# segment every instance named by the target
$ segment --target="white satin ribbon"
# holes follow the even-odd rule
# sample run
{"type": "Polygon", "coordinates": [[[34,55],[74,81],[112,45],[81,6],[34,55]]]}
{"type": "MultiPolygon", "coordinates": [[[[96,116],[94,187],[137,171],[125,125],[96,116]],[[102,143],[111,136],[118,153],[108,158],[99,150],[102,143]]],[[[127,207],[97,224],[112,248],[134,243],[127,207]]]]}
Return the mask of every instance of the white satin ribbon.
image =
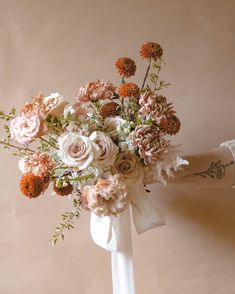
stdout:
{"type": "MultiPolygon", "coordinates": [[[[113,294],[135,294],[133,262],[133,256],[131,230],[130,210],[129,207],[117,217],[99,217],[93,213],[91,213],[90,229],[92,238],[95,243],[105,249],[111,252],[112,266],[113,294]]],[[[131,199],[131,203],[133,218],[137,233],[139,234],[151,229],[165,224],[165,220],[163,215],[153,204],[150,200],[141,181],[140,181],[128,187],[128,192],[131,199]]]]}

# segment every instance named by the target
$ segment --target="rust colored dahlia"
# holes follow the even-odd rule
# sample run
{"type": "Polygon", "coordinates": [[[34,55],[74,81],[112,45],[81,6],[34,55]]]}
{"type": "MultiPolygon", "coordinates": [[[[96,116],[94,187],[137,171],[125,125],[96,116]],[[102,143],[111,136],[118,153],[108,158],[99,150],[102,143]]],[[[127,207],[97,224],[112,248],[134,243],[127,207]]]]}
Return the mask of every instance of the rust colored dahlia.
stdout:
{"type": "Polygon", "coordinates": [[[25,174],[24,174],[20,182],[20,188],[22,193],[26,196],[30,198],[37,198],[45,189],[44,177],[37,176],[31,173],[27,173],[25,174]]]}
{"type": "Polygon", "coordinates": [[[140,90],[138,86],[136,84],[132,83],[126,83],[122,84],[119,88],[119,94],[122,98],[129,97],[133,97],[138,99],[140,95],[140,90]]]}
{"type": "Polygon", "coordinates": [[[180,121],[178,117],[174,115],[172,115],[168,117],[167,118],[168,125],[167,130],[167,134],[172,135],[174,135],[178,133],[180,129],[181,125],[180,121]]]}
{"type": "Polygon", "coordinates": [[[143,44],[141,48],[140,53],[144,60],[145,59],[149,59],[147,60],[153,59],[155,62],[161,57],[163,53],[163,49],[161,47],[158,43],[151,42],[147,42],[143,44]]]}
{"type": "Polygon", "coordinates": [[[120,75],[125,78],[128,78],[135,75],[136,70],[136,66],[135,62],[131,59],[126,57],[121,57],[116,61],[115,65],[120,75]]]}
{"type": "Polygon", "coordinates": [[[161,157],[166,148],[169,144],[169,142],[165,140],[162,136],[162,133],[157,126],[151,125],[141,125],[136,127],[134,131],[131,133],[130,138],[133,143],[134,146],[138,148],[139,156],[143,159],[145,164],[154,164],[157,160],[161,159],[161,157]]]}
{"type": "Polygon", "coordinates": [[[55,182],[53,188],[57,195],[61,196],[65,196],[70,195],[73,191],[73,187],[69,182],[67,186],[63,187],[60,188],[56,186],[56,184],[55,182]]]}
{"type": "Polygon", "coordinates": [[[104,119],[108,117],[118,116],[120,113],[120,105],[118,103],[114,102],[110,102],[103,104],[100,109],[100,114],[102,117],[104,119]]]}

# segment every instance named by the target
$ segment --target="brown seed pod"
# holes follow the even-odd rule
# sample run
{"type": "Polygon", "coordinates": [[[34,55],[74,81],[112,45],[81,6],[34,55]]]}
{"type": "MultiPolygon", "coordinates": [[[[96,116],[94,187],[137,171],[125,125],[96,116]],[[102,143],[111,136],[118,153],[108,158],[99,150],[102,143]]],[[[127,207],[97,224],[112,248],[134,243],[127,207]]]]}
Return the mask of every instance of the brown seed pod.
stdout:
{"type": "Polygon", "coordinates": [[[73,187],[69,182],[67,186],[63,187],[60,188],[56,186],[56,184],[55,182],[53,188],[57,195],[61,196],[65,196],[70,195],[73,191],[73,187]]]}

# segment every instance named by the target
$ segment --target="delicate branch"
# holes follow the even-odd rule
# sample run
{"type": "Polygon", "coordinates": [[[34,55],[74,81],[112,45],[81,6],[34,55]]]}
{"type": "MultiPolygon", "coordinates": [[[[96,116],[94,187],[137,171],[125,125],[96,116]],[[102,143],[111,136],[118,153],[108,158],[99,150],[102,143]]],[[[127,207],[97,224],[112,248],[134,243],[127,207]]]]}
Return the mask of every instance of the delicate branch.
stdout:
{"type": "Polygon", "coordinates": [[[41,137],[40,138],[41,140],[52,147],[58,150],[59,150],[59,148],[50,142],[45,139],[41,137]]]}
{"type": "Polygon", "coordinates": [[[67,177],[63,178],[55,176],[53,176],[51,177],[52,181],[53,179],[57,179],[61,178],[61,181],[68,182],[78,182],[85,181],[89,179],[91,179],[95,176],[93,174],[89,174],[87,175],[81,176],[74,178],[69,178],[67,177]]]}
{"type": "Polygon", "coordinates": [[[79,219],[80,215],[81,208],[80,207],[81,204],[79,200],[78,199],[74,199],[73,202],[74,210],[73,210],[70,212],[66,212],[63,214],[62,215],[62,221],[56,229],[56,230],[51,240],[49,240],[53,242],[53,247],[56,244],[60,236],[64,241],[64,230],[66,229],[70,230],[70,229],[74,228],[74,221],[73,221],[75,218],[79,219]]]}
{"type": "Polygon", "coordinates": [[[155,93],[155,92],[157,88],[157,84],[159,77],[159,76],[161,69],[161,61],[158,67],[156,76],[154,84],[154,88],[153,92],[155,93]]]}
{"type": "Polygon", "coordinates": [[[10,143],[5,142],[1,140],[0,141],[0,145],[2,145],[13,148],[20,151],[20,152],[23,151],[27,151],[31,153],[35,153],[35,151],[27,147],[21,147],[14,145],[10,143]]]}

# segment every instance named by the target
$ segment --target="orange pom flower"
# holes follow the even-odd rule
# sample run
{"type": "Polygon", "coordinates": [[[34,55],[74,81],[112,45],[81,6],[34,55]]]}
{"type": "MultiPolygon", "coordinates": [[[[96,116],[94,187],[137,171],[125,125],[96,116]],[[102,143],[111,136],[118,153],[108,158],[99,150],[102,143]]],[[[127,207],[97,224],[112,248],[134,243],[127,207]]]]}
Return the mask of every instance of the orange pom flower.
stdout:
{"type": "Polygon", "coordinates": [[[143,44],[141,48],[140,53],[144,60],[145,59],[152,59],[156,62],[162,55],[163,54],[163,50],[159,44],[157,43],[151,42],[147,42],[143,44]]]}
{"type": "Polygon", "coordinates": [[[119,88],[119,95],[124,98],[125,97],[134,97],[138,99],[140,94],[140,90],[138,86],[136,84],[132,83],[126,83],[122,84],[119,88]]]}
{"type": "Polygon", "coordinates": [[[123,77],[128,78],[134,75],[135,75],[136,70],[136,66],[135,62],[131,59],[126,57],[121,57],[116,61],[115,65],[118,70],[119,74],[123,77]]]}
{"type": "Polygon", "coordinates": [[[31,173],[28,173],[24,174],[21,180],[20,185],[21,192],[26,196],[30,198],[36,198],[44,191],[45,187],[44,178],[39,176],[37,176],[31,173]]]}
{"type": "Polygon", "coordinates": [[[69,182],[67,186],[63,187],[60,188],[56,186],[56,183],[54,183],[54,187],[53,185],[54,191],[55,191],[57,195],[61,196],[65,196],[70,195],[73,191],[73,187],[69,182]]]}

